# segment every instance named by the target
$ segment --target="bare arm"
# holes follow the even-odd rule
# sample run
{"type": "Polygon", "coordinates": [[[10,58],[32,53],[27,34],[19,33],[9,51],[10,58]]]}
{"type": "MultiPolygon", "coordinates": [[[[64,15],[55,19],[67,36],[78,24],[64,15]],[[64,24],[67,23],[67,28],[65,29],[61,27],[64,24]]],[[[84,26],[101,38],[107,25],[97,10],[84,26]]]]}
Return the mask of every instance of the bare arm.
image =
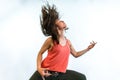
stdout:
{"type": "Polygon", "coordinates": [[[84,54],[94,47],[96,43],[93,41],[91,42],[90,43],[90,44],[87,48],[80,51],[76,51],[72,45],[70,42],[70,47],[71,53],[73,56],[77,58],[78,57],[84,54]]]}
{"type": "Polygon", "coordinates": [[[44,71],[48,69],[42,68],[41,67],[42,55],[45,51],[49,49],[52,41],[51,37],[47,39],[42,46],[38,54],[37,59],[37,69],[39,73],[43,76],[45,75],[45,72],[44,71]]]}

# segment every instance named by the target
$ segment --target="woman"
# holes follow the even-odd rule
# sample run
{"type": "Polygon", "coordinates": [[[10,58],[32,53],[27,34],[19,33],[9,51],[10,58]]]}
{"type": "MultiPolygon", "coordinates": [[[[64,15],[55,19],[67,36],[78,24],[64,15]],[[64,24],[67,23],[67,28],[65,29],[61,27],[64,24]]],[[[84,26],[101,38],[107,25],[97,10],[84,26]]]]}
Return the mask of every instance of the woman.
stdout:
{"type": "Polygon", "coordinates": [[[55,5],[51,6],[48,3],[47,6],[43,6],[42,9],[42,17],[40,18],[41,26],[42,31],[45,36],[51,36],[46,39],[39,52],[37,58],[37,70],[32,76],[30,79],[31,80],[86,80],[86,79],[85,75],[82,74],[71,70],[67,70],[67,67],[70,53],[76,58],[82,55],[87,52],[94,47],[96,43],[94,41],[85,49],[77,52],[74,48],[69,40],[64,36],[64,31],[69,28],[67,28],[65,22],[60,20],[58,12],[57,13],[55,5]],[[48,54],[46,58],[44,59],[43,60],[42,56],[45,51],[48,51],[48,54]]]}

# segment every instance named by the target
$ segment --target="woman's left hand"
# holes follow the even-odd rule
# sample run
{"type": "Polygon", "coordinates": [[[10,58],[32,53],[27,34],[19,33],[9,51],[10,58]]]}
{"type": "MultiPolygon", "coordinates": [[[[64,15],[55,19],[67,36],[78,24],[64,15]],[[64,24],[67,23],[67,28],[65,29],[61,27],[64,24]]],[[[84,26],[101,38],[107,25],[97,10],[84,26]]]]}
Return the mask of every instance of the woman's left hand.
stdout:
{"type": "Polygon", "coordinates": [[[92,41],[91,43],[90,41],[90,44],[87,49],[89,50],[93,48],[96,44],[97,42],[92,41]]]}

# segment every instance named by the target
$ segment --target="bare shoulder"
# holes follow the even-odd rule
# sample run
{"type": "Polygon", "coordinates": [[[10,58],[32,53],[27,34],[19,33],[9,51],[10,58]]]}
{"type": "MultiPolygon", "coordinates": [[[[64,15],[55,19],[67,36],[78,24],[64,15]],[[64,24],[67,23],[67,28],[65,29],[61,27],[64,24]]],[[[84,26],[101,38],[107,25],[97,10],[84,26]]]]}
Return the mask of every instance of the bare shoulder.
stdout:
{"type": "Polygon", "coordinates": [[[52,37],[49,37],[45,40],[48,42],[52,42],[52,37]]]}
{"type": "Polygon", "coordinates": [[[68,42],[71,47],[71,42],[68,38],[67,40],[68,42]]]}
{"type": "Polygon", "coordinates": [[[52,42],[52,38],[50,37],[49,37],[45,40],[44,45],[45,46],[50,46],[52,42]]]}
{"type": "Polygon", "coordinates": [[[50,37],[46,39],[46,41],[49,46],[48,45],[48,50],[51,50],[53,46],[53,42],[52,37],[50,37]]]}

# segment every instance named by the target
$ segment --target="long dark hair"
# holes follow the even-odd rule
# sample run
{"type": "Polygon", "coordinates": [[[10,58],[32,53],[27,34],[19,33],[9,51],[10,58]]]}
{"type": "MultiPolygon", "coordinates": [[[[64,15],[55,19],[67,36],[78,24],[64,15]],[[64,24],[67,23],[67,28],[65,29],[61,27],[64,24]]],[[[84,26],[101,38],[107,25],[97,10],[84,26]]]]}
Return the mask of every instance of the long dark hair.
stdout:
{"type": "Polygon", "coordinates": [[[57,25],[55,23],[56,20],[59,19],[59,13],[58,13],[55,5],[50,6],[48,3],[45,7],[45,5],[43,6],[42,7],[42,11],[41,9],[42,15],[40,17],[40,22],[42,31],[45,36],[52,36],[52,40],[55,41],[57,41],[58,44],[59,42],[58,38],[59,34],[58,36],[57,25]]]}

